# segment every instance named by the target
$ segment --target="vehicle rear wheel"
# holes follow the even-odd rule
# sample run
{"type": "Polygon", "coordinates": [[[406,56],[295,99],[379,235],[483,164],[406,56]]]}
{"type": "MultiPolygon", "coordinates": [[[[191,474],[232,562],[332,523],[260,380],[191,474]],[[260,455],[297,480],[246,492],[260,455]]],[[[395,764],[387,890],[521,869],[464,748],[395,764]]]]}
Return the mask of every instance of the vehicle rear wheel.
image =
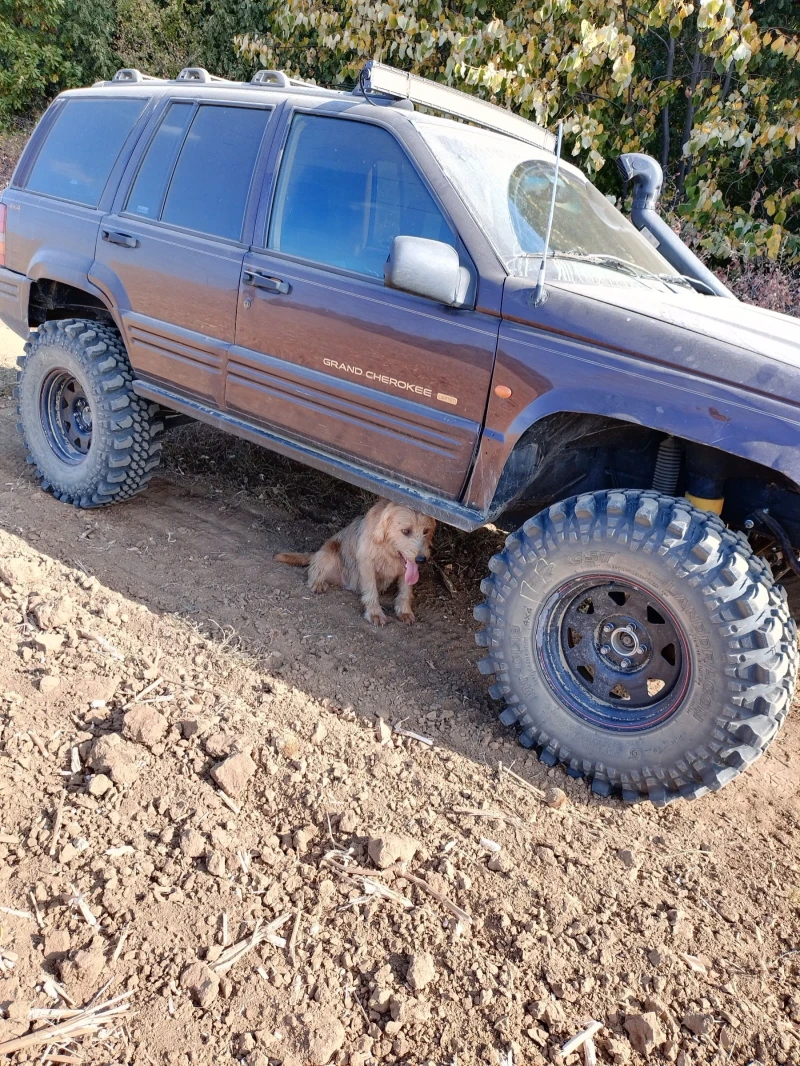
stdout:
{"type": "Polygon", "coordinates": [[[659,806],[679,797],[691,799],[722,787],[763,753],[784,720],[793,698],[798,662],[796,633],[783,590],[774,584],[768,567],[751,552],[745,537],[727,530],[720,519],[679,500],[650,491],[617,490],[584,495],[550,506],[506,539],[505,549],[490,561],[491,575],[481,584],[487,600],[473,612],[484,627],[476,641],[489,652],[479,669],[496,677],[490,695],[507,703],[500,720],[519,725],[521,744],[541,749],[540,758],[548,764],[565,763],[570,775],[591,777],[594,792],[605,796],[618,787],[627,801],[648,797],[659,806]]]}
{"type": "Polygon", "coordinates": [[[32,335],[20,360],[16,393],[20,429],[42,488],[63,501],[88,509],[128,499],[145,488],[160,462],[162,423],[157,406],[137,396],[132,387],[133,375],[120,334],[113,327],[90,321],[71,319],[46,322],[32,335]]]}

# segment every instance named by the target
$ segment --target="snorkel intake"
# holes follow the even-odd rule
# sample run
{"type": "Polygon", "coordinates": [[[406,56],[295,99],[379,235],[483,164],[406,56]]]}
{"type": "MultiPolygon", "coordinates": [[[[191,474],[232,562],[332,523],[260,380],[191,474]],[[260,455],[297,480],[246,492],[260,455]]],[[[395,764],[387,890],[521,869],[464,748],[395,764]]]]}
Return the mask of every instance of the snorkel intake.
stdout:
{"type": "Polygon", "coordinates": [[[695,279],[718,296],[736,299],[732,292],[725,286],[679,238],[656,211],[663,183],[663,171],[658,162],[650,156],[642,153],[627,153],[617,157],[617,167],[624,180],[633,184],[633,196],[630,219],[641,233],[679,273],[695,279]]]}

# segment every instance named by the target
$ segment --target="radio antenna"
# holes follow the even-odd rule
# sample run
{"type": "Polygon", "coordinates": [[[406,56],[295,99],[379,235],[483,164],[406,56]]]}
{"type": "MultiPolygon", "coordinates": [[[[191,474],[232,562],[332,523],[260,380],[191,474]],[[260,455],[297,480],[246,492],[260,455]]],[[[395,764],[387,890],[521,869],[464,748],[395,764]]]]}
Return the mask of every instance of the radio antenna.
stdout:
{"type": "Polygon", "coordinates": [[[555,162],[553,186],[542,258],[537,281],[532,300],[533,307],[538,307],[545,299],[544,285],[546,273],[546,267],[556,200],[558,182],[563,132],[563,123],[559,121],[557,131],[555,151],[555,162]]]}

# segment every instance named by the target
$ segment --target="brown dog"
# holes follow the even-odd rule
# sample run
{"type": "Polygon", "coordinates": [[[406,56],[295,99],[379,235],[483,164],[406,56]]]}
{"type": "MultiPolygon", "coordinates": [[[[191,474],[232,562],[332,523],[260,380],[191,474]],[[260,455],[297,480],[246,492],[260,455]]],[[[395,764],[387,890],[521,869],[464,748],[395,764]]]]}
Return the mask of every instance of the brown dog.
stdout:
{"type": "Polygon", "coordinates": [[[386,625],[387,617],[380,606],[379,595],[397,580],[399,588],[393,605],[398,619],[408,624],[415,622],[412,606],[412,588],[419,578],[419,566],[430,557],[432,540],[436,523],[431,517],[381,499],[365,514],[326,542],[317,552],[310,554],[283,552],[275,556],[276,560],[295,566],[308,566],[308,585],[314,592],[323,593],[332,585],[360,593],[365,610],[365,618],[377,626],[386,625]]]}

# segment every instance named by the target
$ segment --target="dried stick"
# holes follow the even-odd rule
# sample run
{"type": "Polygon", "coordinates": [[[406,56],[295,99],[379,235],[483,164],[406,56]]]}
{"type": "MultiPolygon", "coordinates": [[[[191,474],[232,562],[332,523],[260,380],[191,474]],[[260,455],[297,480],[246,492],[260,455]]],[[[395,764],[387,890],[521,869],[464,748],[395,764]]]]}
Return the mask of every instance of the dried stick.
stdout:
{"type": "Polygon", "coordinates": [[[33,890],[29,891],[29,897],[31,901],[37,925],[40,929],[44,926],[44,921],[33,890]]]}
{"type": "Polygon", "coordinates": [[[516,816],[498,811],[467,807],[457,807],[452,809],[452,813],[466,815],[478,818],[486,818],[491,820],[504,821],[519,827],[523,826],[523,821],[516,816]]]}
{"type": "Polygon", "coordinates": [[[128,710],[163,683],[164,677],[160,677],[147,686],[123,706],[123,711],[128,710]]]}
{"type": "Polygon", "coordinates": [[[296,943],[302,912],[302,908],[298,908],[290,937],[288,943],[288,953],[293,966],[297,965],[296,954],[296,943]]]}
{"type": "Polygon", "coordinates": [[[71,1019],[41,1028],[32,1033],[0,1043],[0,1055],[8,1055],[27,1048],[39,1045],[48,1045],[96,1032],[106,1020],[129,1011],[130,1004],[122,1002],[134,993],[130,991],[117,996],[103,1004],[82,1010],[71,1019]]]}
{"type": "Polygon", "coordinates": [[[118,961],[129,933],[130,927],[130,923],[127,923],[121,931],[118,941],[111,958],[111,963],[114,964],[118,961]]]}
{"type": "MultiPolygon", "coordinates": [[[[402,864],[394,864],[384,870],[372,870],[354,866],[348,866],[346,861],[349,857],[344,851],[328,852],[321,861],[340,873],[361,878],[363,883],[377,876],[385,876],[395,874],[415,885],[435,898],[448,910],[465,923],[471,924],[472,920],[469,914],[433,888],[423,879],[404,871],[402,864]]],[[[402,901],[406,898],[398,895],[397,898],[402,901]]]]}
{"type": "Polygon", "coordinates": [[[41,754],[46,759],[50,759],[52,754],[48,751],[43,742],[33,730],[28,730],[28,735],[41,754]]]}
{"type": "Polygon", "coordinates": [[[292,912],[288,912],[264,927],[258,919],[251,936],[234,944],[221,953],[219,957],[210,967],[213,971],[219,975],[225,974],[231,967],[253,948],[265,941],[279,947],[286,947],[285,939],[276,935],[276,930],[288,921],[292,912]]]}
{"type": "Polygon", "coordinates": [[[592,1021],[587,1028],[573,1037],[564,1044],[561,1049],[561,1054],[565,1058],[574,1052],[586,1042],[593,1040],[594,1035],[602,1028],[602,1023],[598,1021],[592,1021]]]}
{"type": "Polygon", "coordinates": [[[398,734],[415,740],[428,746],[432,746],[435,741],[431,738],[396,725],[393,731],[398,734]]]}
{"type": "Polygon", "coordinates": [[[104,637],[91,631],[79,629],[78,634],[83,638],[96,643],[105,651],[114,658],[120,661],[124,661],[124,655],[117,649],[104,637]]]}
{"type": "Polygon", "coordinates": [[[223,802],[234,814],[239,815],[241,812],[241,807],[232,800],[225,792],[220,789],[215,790],[216,794],[223,802]]]}
{"type": "Polygon", "coordinates": [[[84,898],[80,893],[75,885],[70,883],[70,889],[73,894],[69,902],[78,908],[85,921],[92,927],[97,925],[97,919],[89,907],[84,898]]]}
{"type": "Polygon", "coordinates": [[[470,915],[443,895],[433,888],[423,879],[407,873],[402,873],[401,876],[432,896],[460,920],[468,924],[472,924],[472,919],[470,915]]]}
{"type": "Polygon", "coordinates": [[[34,916],[32,912],[3,906],[0,906],[0,913],[4,913],[12,916],[30,920],[34,920],[34,916]]]}
{"type": "Polygon", "coordinates": [[[67,793],[63,788],[55,815],[49,851],[49,856],[54,856],[56,852],[63,818],[63,811],[67,793]]]}
{"type": "Polygon", "coordinates": [[[430,561],[439,578],[451,597],[455,597],[456,593],[455,588],[451,580],[442,567],[435,559],[430,560],[430,561]]]}
{"type": "MultiPolygon", "coordinates": [[[[511,778],[524,787],[531,791],[540,798],[544,798],[546,793],[529,782],[508,767],[503,767],[503,773],[511,778]]],[[[502,767],[502,763],[498,764],[502,767]]]]}

